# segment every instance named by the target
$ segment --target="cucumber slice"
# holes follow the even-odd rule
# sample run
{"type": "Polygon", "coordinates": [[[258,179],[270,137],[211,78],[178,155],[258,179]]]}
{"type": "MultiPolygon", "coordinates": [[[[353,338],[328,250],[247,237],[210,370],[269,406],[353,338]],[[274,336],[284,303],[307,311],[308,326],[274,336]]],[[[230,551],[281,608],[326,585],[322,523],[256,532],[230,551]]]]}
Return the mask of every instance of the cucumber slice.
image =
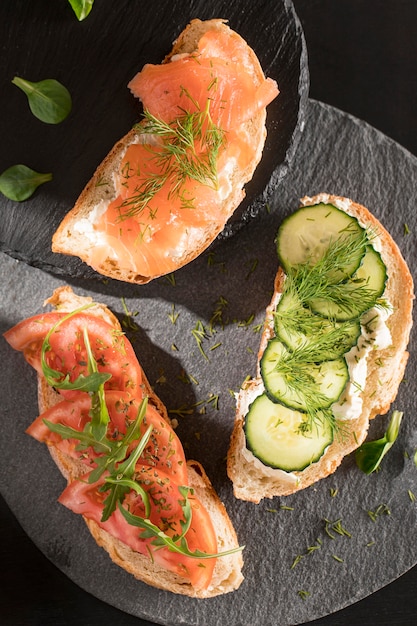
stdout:
{"type": "Polygon", "coordinates": [[[303,306],[295,290],[284,292],[274,313],[274,329],[277,336],[286,346],[289,350],[310,349],[319,344],[321,351],[318,360],[322,361],[335,359],[346,353],[356,344],[361,332],[360,320],[354,320],[343,322],[337,322],[314,313],[308,308],[303,306]]]}
{"type": "Polygon", "coordinates": [[[331,245],[335,245],[336,241],[346,244],[349,248],[348,254],[344,254],[344,263],[331,263],[327,272],[327,277],[333,282],[338,282],[352,275],[358,268],[365,253],[366,232],[360,225],[357,219],[330,204],[318,204],[299,209],[283,221],[277,235],[276,245],[281,265],[287,274],[301,265],[313,266],[323,259],[331,245]]]}
{"type": "Polygon", "coordinates": [[[365,312],[373,307],[378,299],[384,292],[387,278],[387,271],[380,254],[371,246],[367,246],[365,255],[361,264],[357,271],[350,279],[343,283],[328,286],[327,291],[324,298],[313,298],[308,303],[312,311],[326,317],[339,321],[349,320],[358,318],[365,312]]]}
{"type": "Polygon", "coordinates": [[[261,374],[268,397],[273,401],[282,403],[286,406],[300,411],[309,412],[328,407],[339,399],[349,378],[347,363],[343,357],[331,361],[315,362],[316,348],[309,350],[304,349],[294,352],[288,351],[283,343],[279,339],[275,338],[269,341],[260,362],[261,374]]]}
{"type": "Polygon", "coordinates": [[[245,432],[248,447],[256,457],[266,465],[289,472],[294,471],[300,471],[319,460],[333,440],[333,428],[329,421],[319,414],[313,425],[309,424],[306,414],[292,410],[280,404],[273,403],[265,394],[261,394],[251,403],[245,422],[245,432]]]}

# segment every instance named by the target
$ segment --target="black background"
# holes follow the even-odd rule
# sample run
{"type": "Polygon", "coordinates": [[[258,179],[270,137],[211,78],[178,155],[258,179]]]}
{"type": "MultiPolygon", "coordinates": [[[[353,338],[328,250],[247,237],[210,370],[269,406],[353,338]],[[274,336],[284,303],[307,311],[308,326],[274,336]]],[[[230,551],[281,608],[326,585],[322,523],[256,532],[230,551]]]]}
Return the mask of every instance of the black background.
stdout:
{"type": "MultiPolygon", "coordinates": [[[[335,106],[366,121],[417,155],[417,3],[413,0],[293,0],[303,26],[308,47],[311,84],[310,93],[311,97],[335,106]]],[[[125,614],[87,594],[72,583],[43,556],[27,537],[2,501],[0,511],[1,554],[0,577],[0,623],[5,626],[72,626],[76,624],[86,626],[146,626],[150,623],[125,614]]],[[[417,612],[417,566],[399,579],[366,599],[337,613],[314,622],[317,626],[372,625],[408,625],[414,623],[417,612]]]]}

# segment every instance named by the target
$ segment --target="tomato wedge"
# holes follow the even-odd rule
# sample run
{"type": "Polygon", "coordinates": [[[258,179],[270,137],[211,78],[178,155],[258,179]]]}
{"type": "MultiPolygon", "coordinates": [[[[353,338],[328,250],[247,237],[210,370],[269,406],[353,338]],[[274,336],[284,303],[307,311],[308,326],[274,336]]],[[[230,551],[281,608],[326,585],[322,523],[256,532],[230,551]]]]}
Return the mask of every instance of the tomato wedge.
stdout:
{"type": "MultiPolygon", "coordinates": [[[[110,373],[111,377],[105,384],[106,389],[126,390],[141,398],[142,371],[130,342],[121,332],[97,316],[84,313],[78,313],[67,319],[50,335],[51,350],[46,353],[47,364],[52,368],[62,373],[64,378],[68,373],[71,383],[82,374],[87,376],[87,353],[83,337],[83,329],[87,328],[92,351],[100,372],[110,373]]],[[[25,359],[42,375],[41,358],[41,347],[46,336],[55,324],[67,315],[61,312],[52,312],[35,316],[19,323],[4,334],[5,338],[12,347],[23,352],[25,359]]],[[[60,390],[63,396],[70,398],[74,395],[74,391],[60,390]]]]}
{"type": "MultiPolygon", "coordinates": [[[[60,496],[59,502],[74,512],[94,521],[102,528],[137,552],[152,558],[158,564],[168,570],[188,580],[195,588],[204,589],[210,585],[216,558],[195,558],[172,552],[166,547],[157,547],[152,544],[152,537],[140,538],[141,529],[129,524],[117,508],[106,522],[101,521],[104,501],[106,494],[98,490],[105,480],[92,484],[79,480],[72,481],[60,496]]],[[[149,495],[151,509],[149,517],[150,521],[171,537],[182,532],[180,521],[184,519],[180,502],[184,501],[177,484],[171,480],[170,476],[161,470],[137,464],[135,479],[149,495]]],[[[189,500],[192,510],[192,520],[186,536],[188,546],[191,551],[199,550],[208,554],[217,553],[217,544],[216,537],[209,514],[198,499],[194,495],[190,495],[189,500]]],[[[132,491],[126,496],[123,506],[135,515],[145,517],[145,509],[140,496],[132,491]]]]}

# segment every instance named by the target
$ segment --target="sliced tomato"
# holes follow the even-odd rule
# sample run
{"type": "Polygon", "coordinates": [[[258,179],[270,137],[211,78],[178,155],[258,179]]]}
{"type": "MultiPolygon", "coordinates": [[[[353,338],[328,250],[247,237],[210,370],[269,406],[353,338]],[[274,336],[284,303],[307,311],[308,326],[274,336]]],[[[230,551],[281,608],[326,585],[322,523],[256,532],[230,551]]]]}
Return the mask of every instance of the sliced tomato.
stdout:
{"type": "MultiPolygon", "coordinates": [[[[58,448],[62,452],[78,460],[82,461],[93,468],[95,459],[98,455],[91,446],[82,450],[78,449],[79,442],[76,438],[64,439],[57,433],[51,431],[43,420],[70,427],[81,432],[90,421],[91,399],[88,393],[82,392],[75,392],[71,399],[65,399],[38,416],[26,431],[30,435],[39,441],[58,448]]],[[[150,424],[154,426],[148,443],[140,459],[141,464],[157,467],[170,474],[179,485],[186,485],[188,479],[186,461],[182,445],[177,435],[171,427],[152,406],[148,405],[140,430],[142,437],[150,424]]],[[[107,436],[111,440],[118,440],[124,435],[130,424],[136,420],[141,403],[139,399],[133,397],[127,392],[109,391],[104,394],[110,419],[107,436]]],[[[134,440],[128,450],[128,454],[138,445],[139,440],[134,440]]]]}
{"type": "MultiPolygon", "coordinates": [[[[92,484],[79,480],[70,483],[61,495],[59,501],[74,512],[81,514],[97,523],[104,529],[137,552],[149,557],[162,567],[190,581],[193,586],[202,589],[207,588],[211,580],[216,558],[201,559],[182,555],[165,548],[156,547],[152,543],[152,538],[140,539],[141,529],[129,524],[119,510],[115,510],[107,521],[101,522],[104,501],[106,494],[98,490],[104,481],[92,484]]],[[[151,510],[149,520],[171,537],[182,532],[180,521],[184,519],[180,502],[184,501],[176,483],[163,471],[138,464],[136,468],[136,480],[149,495],[151,510]]],[[[217,552],[217,542],[210,516],[199,500],[193,494],[189,498],[192,509],[192,523],[186,535],[188,546],[191,551],[199,550],[209,555],[217,552]]],[[[123,506],[133,514],[144,518],[145,512],[141,497],[132,491],[126,497],[123,506]]]]}
{"type": "MultiPolygon", "coordinates": [[[[141,426],[141,436],[151,424],[153,428],[148,444],[140,458],[142,464],[157,468],[170,474],[175,482],[181,485],[186,485],[188,480],[185,456],[181,442],[172,427],[163,419],[152,405],[148,404],[145,416],[141,426]]],[[[108,391],[106,395],[106,402],[111,420],[112,433],[109,432],[109,437],[118,438],[120,434],[125,434],[128,427],[137,417],[141,401],[125,392],[108,391]]],[[[137,446],[138,442],[132,442],[131,449],[137,446]]]]}
{"type": "MultiPolygon", "coordinates": [[[[47,364],[55,370],[61,372],[64,378],[68,373],[71,382],[77,379],[80,374],[87,375],[87,352],[82,331],[87,328],[90,345],[100,372],[110,373],[111,377],[105,384],[106,389],[126,390],[141,398],[142,371],[130,342],[124,335],[110,324],[96,316],[83,313],[78,313],[66,320],[50,335],[49,342],[52,348],[46,354],[47,364]]],[[[46,336],[53,326],[67,314],[52,312],[35,316],[21,322],[5,333],[5,338],[13,348],[23,352],[26,359],[38,373],[42,374],[41,359],[41,347],[46,336]]],[[[62,395],[69,398],[74,395],[74,391],[61,390],[62,395]]]]}
{"type": "Polygon", "coordinates": [[[91,398],[86,392],[78,392],[70,399],[65,399],[55,405],[37,417],[27,429],[26,432],[37,440],[46,444],[57,448],[62,452],[75,459],[80,460],[91,467],[95,466],[94,461],[97,455],[92,446],[82,450],[76,450],[80,440],[74,438],[68,439],[63,439],[58,433],[52,432],[44,422],[45,419],[54,424],[61,424],[72,428],[79,431],[83,430],[85,426],[90,420],[91,398]]]}

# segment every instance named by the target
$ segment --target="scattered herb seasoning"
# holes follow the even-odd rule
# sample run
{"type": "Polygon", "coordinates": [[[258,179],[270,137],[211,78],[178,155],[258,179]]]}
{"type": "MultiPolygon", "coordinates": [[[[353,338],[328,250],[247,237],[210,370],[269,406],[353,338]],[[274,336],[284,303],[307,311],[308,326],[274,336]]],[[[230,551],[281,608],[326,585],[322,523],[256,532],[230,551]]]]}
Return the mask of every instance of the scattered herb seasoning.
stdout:
{"type": "Polygon", "coordinates": [[[173,286],[176,286],[176,280],[174,272],[171,272],[173,273],[167,274],[162,278],[167,281],[173,286]]]}
{"type": "Polygon", "coordinates": [[[417,498],[416,497],[414,493],[410,490],[408,490],[408,495],[410,499],[411,502],[415,502],[417,498]]]}
{"type": "Polygon", "coordinates": [[[66,119],[71,111],[72,107],[72,101],[71,96],[67,88],[58,81],[54,79],[46,79],[38,82],[34,82],[15,76],[11,82],[24,92],[27,96],[30,109],[33,115],[44,123],[52,124],[56,124],[60,123],[66,119]]]}
{"type": "Polygon", "coordinates": [[[334,554],[332,554],[332,558],[337,561],[341,563],[345,562],[343,561],[345,560],[340,557],[334,554]]]}
{"type": "Polygon", "coordinates": [[[5,196],[11,200],[20,202],[25,200],[32,196],[36,189],[41,185],[52,180],[52,173],[39,173],[24,165],[18,164],[6,169],[0,176],[0,192],[5,196]]]}
{"type": "Polygon", "coordinates": [[[322,545],[322,541],[318,538],[315,543],[310,546],[308,546],[306,551],[304,554],[300,554],[295,557],[291,565],[290,569],[294,569],[299,562],[306,556],[310,555],[311,554],[317,550],[321,549],[322,545]]]}
{"type": "Polygon", "coordinates": [[[134,331],[136,332],[139,328],[133,318],[138,315],[138,311],[133,312],[128,309],[125,299],[122,296],[121,301],[123,310],[125,316],[121,323],[124,328],[128,330],[134,331]]]}
{"type": "Polygon", "coordinates": [[[386,504],[382,503],[377,507],[374,511],[370,510],[367,511],[368,515],[373,522],[375,522],[378,517],[384,514],[387,515],[391,515],[391,512],[389,508],[386,504]]]}
{"type": "Polygon", "coordinates": [[[325,518],[323,521],[325,522],[325,532],[331,539],[335,539],[335,535],[332,533],[334,532],[341,536],[345,536],[350,538],[352,536],[350,532],[345,529],[342,524],[342,520],[340,518],[334,521],[331,521],[325,518]]]}
{"type": "Polygon", "coordinates": [[[208,361],[208,357],[205,352],[202,345],[203,341],[208,338],[208,334],[202,322],[198,321],[196,324],[195,328],[191,330],[192,335],[196,341],[200,352],[204,358],[208,361]]]}
{"type": "Polygon", "coordinates": [[[171,415],[171,414],[176,415],[182,418],[186,416],[187,415],[191,415],[194,413],[194,409],[188,406],[184,405],[183,405],[177,409],[169,409],[168,413],[171,415]]]}
{"type": "Polygon", "coordinates": [[[408,225],[406,222],[404,225],[404,235],[406,235],[410,234],[410,230],[408,225]]]}
{"type": "Polygon", "coordinates": [[[301,599],[305,601],[311,594],[311,593],[305,590],[300,590],[296,592],[300,597],[301,599]]]}
{"type": "Polygon", "coordinates": [[[176,322],[179,316],[179,313],[175,311],[175,304],[172,304],[171,307],[171,312],[168,316],[170,320],[173,325],[177,323],[176,322]]]}

